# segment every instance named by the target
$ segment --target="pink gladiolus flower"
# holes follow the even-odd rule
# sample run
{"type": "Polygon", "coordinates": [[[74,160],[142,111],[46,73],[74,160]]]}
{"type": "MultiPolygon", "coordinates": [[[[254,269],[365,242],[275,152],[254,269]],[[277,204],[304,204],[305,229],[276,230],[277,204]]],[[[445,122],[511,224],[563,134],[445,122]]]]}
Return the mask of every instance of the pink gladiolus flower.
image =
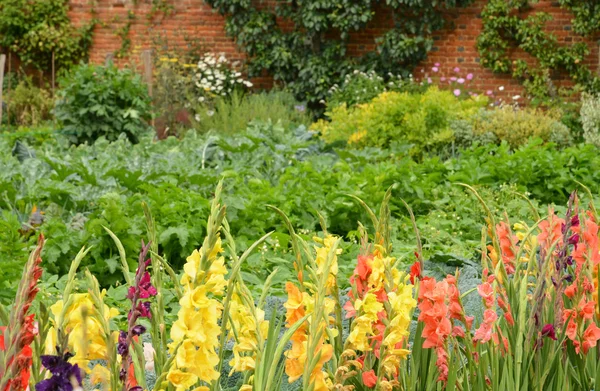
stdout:
{"type": "Polygon", "coordinates": [[[457,77],[454,77],[454,76],[449,79],[452,81],[457,81],[457,77]]]}
{"type": "Polygon", "coordinates": [[[464,84],[465,80],[464,78],[458,78],[457,81],[459,84],[464,84]]]}
{"type": "Polygon", "coordinates": [[[458,73],[459,71],[460,73],[460,68],[459,67],[455,67],[454,70],[454,72],[458,73]]]}
{"type": "Polygon", "coordinates": [[[436,62],[434,65],[434,66],[439,67],[440,65],[440,63],[436,62]]]}
{"type": "Polygon", "coordinates": [[[429,84],[432,84],[432,79],[429,77],[428,76],[427,81],[429,84]]]}
{"type": "Polygon", "coordinates": [[[493,91],[491,90],[487,90],[486,92],[486,96],[487,95],[489,96],[493,94],[493,91]]]}
{"type": "Polygon", "coordinates": [[[493,328],[494,324],[497,319],[497,315],[492,309],[487,309],[484,313],[484,317],[483,321],[480,326],[476,331],[473,340],[476,341],[480,341],[484,343],[488,342],[492,337],[493,328]]]}
{"type": "Polygon", "coordinates": [[[437,67],[433,67],[432,70],[434,72],[438,72],[439,70],[439,68],[437,67]]]}
{"type": "Polygon", "coordinates": [[[455,89],[454,91],[454,95],[457,97],[461,95],[461,90],[459,89],[455,89]]]}
{"type": "Polygon", "coordinates": [[[471,80],[473,79],[473,75],[474,74],[471,73],[467,74],[466,78],[467,80],[471,80]]]}

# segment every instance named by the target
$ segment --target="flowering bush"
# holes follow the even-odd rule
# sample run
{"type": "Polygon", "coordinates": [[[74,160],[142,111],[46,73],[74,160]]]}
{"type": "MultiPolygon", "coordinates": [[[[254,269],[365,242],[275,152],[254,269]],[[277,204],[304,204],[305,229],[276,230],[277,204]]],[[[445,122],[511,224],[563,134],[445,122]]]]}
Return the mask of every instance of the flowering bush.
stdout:
{"type": "Polygon", "coordinates": [[[231,64],[223,54],[217,55],[213,53],[206,53],[199,61],[197,67],[195,77],[195,83],[199,92],[199,100],[201,103],[204,99],[219,96],[229,96],[236,88],[249,88],[253,86],[251,82],[242,78],[242,73],[234,69],[236,64],[231,64]]]}
{"type": "MultiPolygon", "coordinates": [[[[285,372],[288,383],[301,383],[301,390],[405,390],[598,389],[597,345],[600,339],[598,269],[600,262],[599,216],[592,202],[586,211],[575,192],[570,198],[564,216],[558,216],[552,208],[532,226],[507,220],[496,221],[477,191],[466,185],[489,215],[482,239],[482,280],[472,291],[459,291],[460,272],[438,279],[424,275],[421,239],[417,228],[414,263],[406,273],[392,255],[389,202],[392,190],[387,191],[378,215],[358,198],[353,199],[363,206],[375,230],[370,236],[360,224],[361,247],[347,293],[340,291],[338,276],[341,239],[326,232],[309,242],[296,232],[285,215],[275,207],[270,208],[281,215],[290,233],[290,246],[295,254],[294,281],[286,282],[285,322],[274,312],[267,319],[263,307],[274,276],[267,278],[264,292],[258,300],[253,299],[240,273],[240,266],[272,233],[268,233],[239,255],[230,233],[219,184],[207,223],[207,234],[201,248],[192,252],[179,278],[158,252],[154,223],[149,210],[144,206],[151,243],[142,245],[135,273],[130,273],[124,251],[120,255],[130,305],[126,330],[120,330],[111,319],[118,314],[107,306],[95,277],[86,270],[84,282],[77,279],[77,269],[88,250],[82,249],[70,268],[62,298],[51,307],[51,320],[45,311],[31,311],[38,288],[43,237],[27,263],[12,311],[0,311],[0,367],[1,390],[25,390],[29,384],[38,391],[81,390],[85,378],[110,390],[220,390],[227,375],[241,374],[239,390],[281,390],[285,372]],[[179,303],[175,322],[166,319],[164,301],[169,279],[179,303]],[[462,302],[467,295],[478,295],[483,311],[469,314],[462,302]],[[148,384],[145,370],[153,370],[157,376],[153,387],[148,384]],[[223,372],[226,351],[231,350],[230,372],[223,372]],[[142,346],[142,336],[149,332],[153,347],[142,346]],[[76,292],[81,282],[87,287],[87,293],[76,292]]],[[[119,249],[123,248],[118,238],[109,231],[119,249]]]]}
{"type": "Polygon", "coordinates": [[[354,70],[353,72],[346,75],[340,85],[334,84],[329,91],[326,103],[329,109],[345,104],[349,107],[359,104],[367,103],[381,93],[387,91],[397,91],[402,92],[406,91],[417,92],[422,92],[428,88],[422,83],[417,83],[414,79],[412,74],[405,78],[399,75],[388,74],[386,79],[372,70],[364,72],[365,71],[354,70]]]}
{"type": "MultiPolygon", "coordinates": [[[[466,98],[479,95],[478,93],[471,90],[470,86],[474,78],[474,74],[467,72],[465,72],[458,67],[454,67],[451,71],[444,72],[443,68],[440,63],[435,63],[433,67],[431,67],[430,72],[426,72],[423,78],[423,81],[430,85],[434,84],[443,89],[447,88],[458,98],[466,98]],[[445,74],[447,76],[442,76],[441,74],[445,74]]],[[[493,96],[493,91],[489,90],[485,95],[488,96],[493,96]]]]}

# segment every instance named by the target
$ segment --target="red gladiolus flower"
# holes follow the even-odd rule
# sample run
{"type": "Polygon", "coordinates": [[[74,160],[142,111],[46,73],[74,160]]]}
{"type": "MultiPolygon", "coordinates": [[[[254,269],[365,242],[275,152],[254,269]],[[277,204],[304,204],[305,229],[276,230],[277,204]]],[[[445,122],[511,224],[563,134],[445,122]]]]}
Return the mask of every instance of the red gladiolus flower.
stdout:
{"type": "Polygon", "coordinates": [[[410,278],[411,284],[415,284],[415,280],[420,280],[422,277],[421,273],[422,273],[421,267],[421,263],[418,259],[410,268],[410,278]]]}
{"type": "Polygon", "coordinates": [[[5,346],[5,340],[6,326],[0,326],[0,351],[5,351],[6,347],[5,346]]]}
{"type": "Polygon", "coordinates": [[[544,336],[556,341],[557,339],[554,326],[551,324],[546,324],[542,329],[542,336],[544,336]]]}

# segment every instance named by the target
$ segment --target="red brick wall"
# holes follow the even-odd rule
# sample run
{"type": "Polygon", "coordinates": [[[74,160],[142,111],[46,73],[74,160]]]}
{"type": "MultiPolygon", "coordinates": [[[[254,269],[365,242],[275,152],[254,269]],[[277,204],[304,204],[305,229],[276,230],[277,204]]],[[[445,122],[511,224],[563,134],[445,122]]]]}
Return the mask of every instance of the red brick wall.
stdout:
{"type": "MultiPolygon", "coordinates": [[[[174,0],[169,3],[174,5],[173,13],[162,21],[159,14],[151,23],[146,16],[151,12],[150,0],[139,0],[135,7],[132,0],[97,0],[95,5],[96,15],[103,23],[96,28],[90,59],[94,62],[102,62],[108,53],[118,51],[121,46],[121,39],[115,35],[115,31],[126,23],[128,10],[135,10],[136,17],[130,29],[132,48],[141,49],[150,47],[151,37],[160,34],[165,35],[169,38],[170,44],[185,45],[184,34],[200,39],[208,50],[226,53],[230,59],[243,59],[244,55],[237,48],[234,42],[224,34],[224,19],[202,0],[174,0]]],[[[482,28],[481,11],[487,0],[475,0],[474,4],[459,11],[457,15],[448,15],[455,27],[446,29],[436,34],[434,47],[426,62],[415,71],[415,77],[422,78],[429,76],[450,77],[454,75],[453,68],[460,67],[463,78],[467,73],[472,73],[474,77],[469,86],[470,90],[482,92],[493,90],[499,96],[506,98],[523,94],[521,86],[509,76],[495,74],[480,65],[476,44],[477,37],[482,28]],[[440,72],[434,74],[431,70],[435,63],[441,63],[440,72]],[[504,92],[499,91],[500,86],[504,87],[504,92]]],[[[533,11],[544,11],[550,13],[554,19],[548,23],[549,31],[557,35],[560,42],[566,45],[582,39],[571,30],[571,14],[561,9],[554,1],[540,0],[537,4],[533,4],[533,11]]],[[[355,56],[375,48],[374,39],[388,30],[392,23],[389,13],[378,12],[374,20],[362,32],[352,35],[349,47],[349,54],[355,56]]],[[[91,17],[89,0],[71,0],[71,16],[75,22],[88,21],[91,17]]],[[[597,42],[600,38],[600,34],[587,40],[592,52],[585,62],[594,70],[598,69],[599,55],[597,42]]],[[[269,83],[269,78],[254,79],[255,83],[266,87],[269,83]]],[[[564,76],[557,85],[569,85],[564,76]]],[[[516,57],[527,58],[524,53],[515,53],[516,57]]]]}

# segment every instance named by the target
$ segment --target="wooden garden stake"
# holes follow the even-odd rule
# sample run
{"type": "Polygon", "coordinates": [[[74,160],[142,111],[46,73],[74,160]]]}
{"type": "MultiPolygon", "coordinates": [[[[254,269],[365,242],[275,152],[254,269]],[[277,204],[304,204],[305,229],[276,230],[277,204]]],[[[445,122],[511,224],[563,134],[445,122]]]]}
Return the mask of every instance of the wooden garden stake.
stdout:
{"type": "Polygon", "coordinates": [[[6,59],[6,55],[4,54],[0,54],[0,124],[2,123],[3,107],[3,87],[4,71],[6,59]]]}
{"type": "MultiPolygon", "coordinates": [[[[152,52],[150,49],[142,50],[141,56],[142,62],[144,69],[143,79],[147,86],[149,95],[152,100],[153,91],[152,84],[153,84],[152,69],[152,52]]],[[[154,116],[151,121],[151,126],[154,127],[155,125],[154,116]]]]}
{"type": "Polygon", "coordinates": [[[56,52],[52,51],[52,90],[52,95],[54,98],[55,92],[55,53],[56,52]]]}
{"type": "MultiPolygon", "coordinates": [[[[8,75],[12,75],[12,54],[9,50],[8,55],[8,75]]],[[[7,123],[10,123],[10,102],[7,102],[6,106],[7,108],[6,117],[7,115],[7,123]]],[[[11,91],[11,77],[9,77],[8,80],[7,91],[8,95],[11,91]]],[[[1,97],[0,100],[1,102],[1,97]]]]}
{"type": "Polygon", "coordinates": [[[111,52],[111,53],[106,54],[105,61],[105,66],[107,67],[113,63],[114,59],[114,53],[111,52]]]}

